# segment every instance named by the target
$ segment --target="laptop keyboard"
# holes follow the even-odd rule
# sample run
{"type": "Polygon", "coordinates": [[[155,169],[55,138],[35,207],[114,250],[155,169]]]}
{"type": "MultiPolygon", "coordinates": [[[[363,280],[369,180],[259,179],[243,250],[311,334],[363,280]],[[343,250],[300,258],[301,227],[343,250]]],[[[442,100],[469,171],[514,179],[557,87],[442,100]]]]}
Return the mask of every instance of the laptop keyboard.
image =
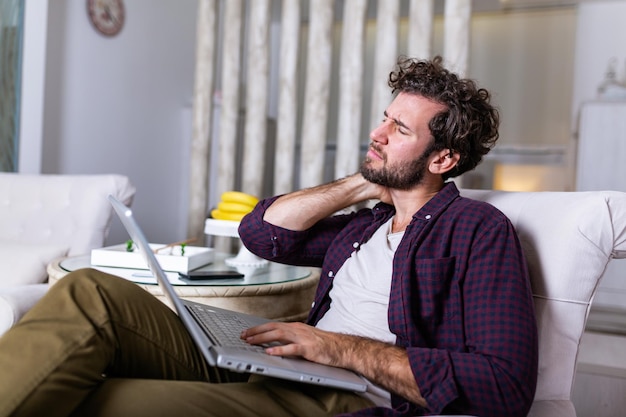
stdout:
{"type": "Polygon", "coordinates": [[[207,306],[193,304],[191,305],[186,305],[187,308],[207,334],[221,345],[242,348],[246,350],[264,352],[264,348],[260,346],[251,345],[247,343],[240,338],[241,331],[250,326],[241,318],[227,312],[225,313],[214,310],[207,306]]]}

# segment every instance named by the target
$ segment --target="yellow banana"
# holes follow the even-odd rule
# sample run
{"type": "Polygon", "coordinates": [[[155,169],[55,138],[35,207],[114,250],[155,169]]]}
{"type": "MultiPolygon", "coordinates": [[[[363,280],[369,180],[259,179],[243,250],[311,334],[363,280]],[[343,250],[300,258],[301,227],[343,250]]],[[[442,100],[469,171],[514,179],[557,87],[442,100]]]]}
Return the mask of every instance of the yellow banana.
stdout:
{"type": "Polygon", "coordinates": [[[247,214],[245,213],[225,212],[218,209],[215,209],[211,211],[211,216],[212,218],[220,220],[239,221],[247,214]]]}
{"type": "Polygon", "coordinates": [[[258,198],[249,194],[237,191],[227,191],[221,194],[221,202],[218,202],[217,208],[211,211],[211,217],[215,219],[221,220],[240,221],[247,213],[251,212],[258,202],[258,198]]]}
{"type": "Polygon", "coordinates": [[[221,201],[225,202],[234,203],[244,204],[253,207],[259,202],[258,198],[249,194],[237,191],[227,191],[221,194],[221,201]]]}
{"type": "Polygon", "coordinates": [[[243,213],[249,213],[254,207],[246,204],[221,201],[217,204],[217,209],[224,212],[243,213]]]}

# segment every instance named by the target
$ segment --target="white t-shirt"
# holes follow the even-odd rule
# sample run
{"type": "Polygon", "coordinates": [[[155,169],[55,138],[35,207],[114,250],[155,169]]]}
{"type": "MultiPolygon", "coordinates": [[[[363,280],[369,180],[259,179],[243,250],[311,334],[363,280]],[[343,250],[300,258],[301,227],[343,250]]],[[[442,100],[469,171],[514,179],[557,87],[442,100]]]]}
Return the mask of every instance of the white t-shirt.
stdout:
{"type": "MultiPolygon", "coordinates": [[[[392,218],[375,232],[368,242],[362,245],[359,250],[352,253],[336,274],[330,294],[331,301],[330,308],[315,326],[321,329],[334,332],[361,336],[393,344],[397,337],[390,331],[388,321],[388,309],[394,254],[405,232],[400,232],[391,234],[392,218]]],[[[390,393],[368,382],[368,391],[364,394],[379,406],[390,406],[390,393]]]]}

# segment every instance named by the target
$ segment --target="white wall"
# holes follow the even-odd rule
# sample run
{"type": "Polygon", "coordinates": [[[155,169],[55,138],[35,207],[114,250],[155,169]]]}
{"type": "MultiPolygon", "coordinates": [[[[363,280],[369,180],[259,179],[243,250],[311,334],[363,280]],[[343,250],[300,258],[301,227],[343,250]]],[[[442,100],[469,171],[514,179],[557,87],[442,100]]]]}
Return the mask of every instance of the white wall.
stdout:
{"type": "Polygon", "coordinates": [[[576,19],[576,10],[574,7],[509,13],[478,13],[472,20],[472,38],[470,56],[469,77],[475,77],[493,93],[494,103],[501,109],[500,145],[522,145],[531,146],[564,145],[570,141],[570,117],[569,106],[572,90],[576,19]]]}
{"type": "MultiPolygon", "coordinates": [[[[123,29],[116,37],[108,38],[97,33],[89,22],[84,1],[54,0],[49,7],[42,173],[70,174],[117,173],[128,175],[138,189],[133,206],[150,241],[166,243],[186,238],[188,179],[189,107],[192,101],[196,13],[197,1],[145,0],[125,1],[126,21],[123,29]]],[[[108,243],[117,243],[128,238],[116,219],[108,243]]]]}
{"type": "Polygon", "coordinates": [[[577,26],[575,63],[574,86],[572,106],[573,118],[575,122],[581,102],[597,99],[597,88],[603,80],[610,60],[616,57],[618,62],[618,75],[622,81],[626,81],[626,24],[626,1],[622,0],[585,2],[579,6],[577,26]]]}

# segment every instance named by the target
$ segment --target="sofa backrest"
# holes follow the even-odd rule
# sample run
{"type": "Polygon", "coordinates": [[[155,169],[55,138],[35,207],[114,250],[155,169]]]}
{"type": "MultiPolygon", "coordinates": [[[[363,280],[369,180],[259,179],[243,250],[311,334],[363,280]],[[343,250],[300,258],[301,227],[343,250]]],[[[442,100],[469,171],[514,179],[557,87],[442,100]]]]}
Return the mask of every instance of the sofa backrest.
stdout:
{"type": "Polygon", "coordinates": [[[468,197],[489,202],[510,218],[518,233],[527,258],[534,297],[539,333],[539,377],[535,400],[570,400],[579,346],[593,296],[611,258],[626,257],[626,193],[610,191],[578,192],[516,192],[469,190],[462,190],[461,194],[468,197]]]}
{"type": "Polygon", "coordinates": [[[125,176],[112,174],[96,175],[34,175],[10,173],[0,173],[0,241],[24,244],[40,244],[62,245],[67,248],[67,255],[76,255],[89,253],[91,249],[103,246],[106,237],[109,231],[112,214],[112,210],[107,198],[110,193],[126,204],[130,204],[136,189],[125,176]]]}

